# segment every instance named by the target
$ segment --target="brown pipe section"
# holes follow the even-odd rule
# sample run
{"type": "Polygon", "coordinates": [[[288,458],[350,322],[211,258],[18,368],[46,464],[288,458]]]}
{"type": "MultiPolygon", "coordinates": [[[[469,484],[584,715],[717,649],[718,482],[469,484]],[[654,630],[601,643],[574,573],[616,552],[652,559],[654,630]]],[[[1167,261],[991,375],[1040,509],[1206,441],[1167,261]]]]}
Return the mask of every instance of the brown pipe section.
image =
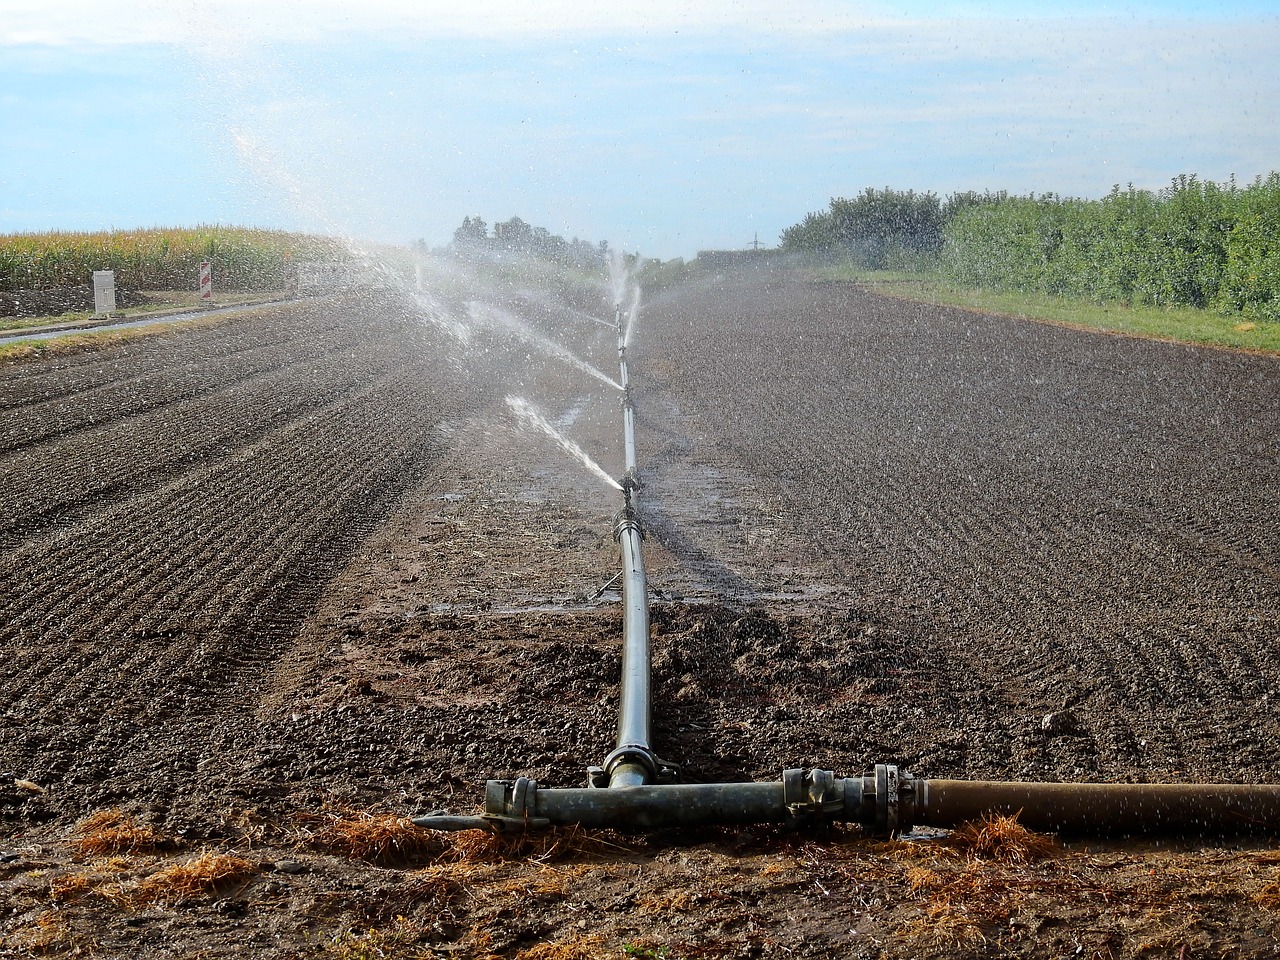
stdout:
{"type": "Polygon", "coordinates": [[[985,814],[1018,815],[1018,822],[1033,830],[1073,834],[1218,834],[1280,831],[1280,785],[1198,784],[1130,784],[999,782],[944,780],[915,780],[908,795],[903,797],[906,817],[916,825],[948,828],[980,818],[985,814]]]}

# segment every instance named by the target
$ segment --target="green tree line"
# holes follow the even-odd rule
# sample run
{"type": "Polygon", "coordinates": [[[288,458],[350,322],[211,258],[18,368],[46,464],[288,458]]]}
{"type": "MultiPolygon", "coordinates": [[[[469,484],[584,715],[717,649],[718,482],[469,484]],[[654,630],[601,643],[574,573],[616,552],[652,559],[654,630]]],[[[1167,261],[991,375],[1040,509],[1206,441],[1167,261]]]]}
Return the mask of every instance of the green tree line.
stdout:
{"type": "Polygon", "coordinates": [[[564,264],[585,267],[595,267],[605,262],[609,252],[608,243],[604,241],[594,244],[576,237],[568,240],[542,227],[529,224],[514,215],[509,221],[494,223],[492,236],[485,221],[478,214],[475,218],[465,217],[463,223],[454,231],[453,242],[454,248],[461,251],[480,249],[505,252],[517,252],[564,264]]]}
{"type": "Polygon", "coordinates": [[[1159,192],[1117,187],[1100,200],[999,193],[962,193],[940,200],[935,194],[868,189],[852,200],[833,199],[827,212],[813,213],[782,233],[782,246],[786,250],[846,258],[868,268],[938,269],[952,281],[969,286],[1079,297],[1096,302],[1118,302],[1210,308],[1259,320],[1280,321],[1280,173],[1274,172],[1243,187],[1180,176],[1159,192]]]}

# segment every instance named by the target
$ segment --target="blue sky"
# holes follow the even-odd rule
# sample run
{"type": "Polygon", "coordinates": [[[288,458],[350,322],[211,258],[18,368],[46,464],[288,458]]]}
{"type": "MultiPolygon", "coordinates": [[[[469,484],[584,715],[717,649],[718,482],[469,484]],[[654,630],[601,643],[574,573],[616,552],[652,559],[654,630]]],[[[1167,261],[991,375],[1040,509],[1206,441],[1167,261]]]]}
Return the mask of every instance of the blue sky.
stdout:
{"type": "Polygon", "coordinates": [[[583,6],[579,0],[473,0],[469,3],[209,0],[198,5],[139,0],[0,0],[0,232],[232,223],[346,234],[378,241],[444,243],[466,214],[495,221],[515,215],[558,232],[664,258],[761,239],[768,244],[806,213],[871,185],[949,193],[969,188],[1100,196],[1117,183],[1158,189],[1179,173],[1246,181],[1280,167],[1280,1],[1072,3],[1069,12],[1010,2],[718,2],[583,6]]]}

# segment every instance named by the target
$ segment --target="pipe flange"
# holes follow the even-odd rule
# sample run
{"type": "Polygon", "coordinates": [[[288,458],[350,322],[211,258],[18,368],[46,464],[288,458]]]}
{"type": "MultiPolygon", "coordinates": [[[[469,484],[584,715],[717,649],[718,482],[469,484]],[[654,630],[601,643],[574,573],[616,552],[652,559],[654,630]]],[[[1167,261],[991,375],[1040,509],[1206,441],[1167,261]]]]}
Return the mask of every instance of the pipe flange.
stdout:
{"type": "MultiPolygon", "coordinates": [[[[880,833],[892,834],[912,829],[917,811],[916,793],[918,781],[909,774],[902,773],[896,764],[876,764],[871,772],[861,777],[860,802],[857,806],[857,818],[863,825],[880,833]]],[[[848,812],[854,813],[852,806],[848,812]]]]}
{"type": "Polygon", "coordinates": [[[899,771],[897,766],[892,764],[878,764],[875,768],[875,778],[878,820],[883,831],[889,834],[897,833],[899,823],[899,771]]]}
{"type": "Polygon", "coordinates": [[[491,780],[486,782],[485,809],[486,816],[518,820],[530,819],[536,815],[536,804],[537,782],[529,778],[520,777],[513,781],[503,780],[491,780]]]}

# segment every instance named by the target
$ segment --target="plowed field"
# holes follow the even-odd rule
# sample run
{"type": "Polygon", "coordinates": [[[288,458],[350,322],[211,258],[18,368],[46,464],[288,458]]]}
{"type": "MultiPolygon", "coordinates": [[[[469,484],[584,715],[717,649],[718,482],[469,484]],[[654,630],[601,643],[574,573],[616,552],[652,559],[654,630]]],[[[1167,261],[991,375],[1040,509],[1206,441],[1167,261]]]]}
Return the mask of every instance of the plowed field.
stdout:
{"type": "MultiPolygon", "coordinates": [[[[618,393],[547,346],[554,341],[608,375],[616,370],[612,333],[582,317],[612,312],[605,295],[476,287],[464,297],[358,296],[273,306],[226,322],[0,369],[0,752],[1,954],[157,957],[670,956],[1273,956],[1280,924],[1280,855],[1268,839],[1072,842],[1051,859],[1011,864],[935,836],[882,842],[852,828],[811,835],[766,828],[632,835],[563,833],[509,845],[411,830],[397,816],[477,804],[486,778],[521,776],[572,786],[611,749],[621,627],[616,595],[594,596],[618,567],[609,527],[619,496],[509,412],[507,397],[527,398],[616,477],[621,471],[618,393]],[[239,873],[181,890],[165,870],[207,853],[241,858],[239,873]]],[[[1275,782],[1280,773],[1280,664],[1280,361],[1267,357],[1126,339],[887,299],[786,273],[710,277],[647,300],[631,347],[654,620],[655,748],[703,779],[775,779],[784,766],[818,766],[854,776],[874,762],[898,762],[919,776],[1001,779],[1275,782]]]]}

